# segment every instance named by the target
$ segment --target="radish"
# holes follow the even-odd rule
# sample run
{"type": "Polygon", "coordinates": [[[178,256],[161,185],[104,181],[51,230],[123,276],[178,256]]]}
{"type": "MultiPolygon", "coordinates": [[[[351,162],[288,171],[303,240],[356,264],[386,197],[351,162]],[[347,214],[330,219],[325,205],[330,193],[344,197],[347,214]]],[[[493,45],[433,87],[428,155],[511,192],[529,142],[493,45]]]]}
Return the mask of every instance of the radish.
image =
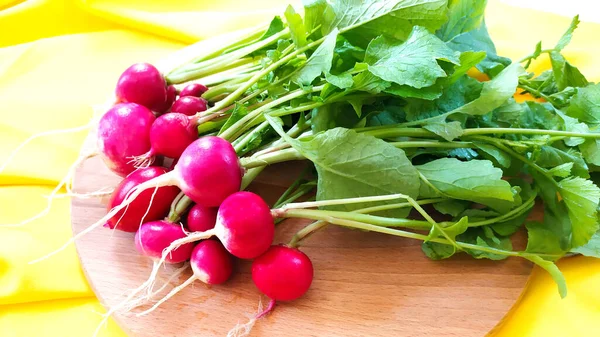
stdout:
{"type": "Polygon", "coordinates": [[[196,245],[191,254],[190,263],[193,271],[193,275],[180,285],[175,288],[150,308],[142,312],[137,314],[137,316],[146,315],[154,310],[163,303],[196,280],[199,280],[206,284],[216,285],[226,282],[230,277],[233,271],[233,260],[231,256],[219,241],[211,239],[203,241],[196,245]]]}
{"type": "MultiPolygon", "coordinates": [[[[174,241],[186,237],[186,234],[181,226],[164,220],[143,223],[135,235],[135,244],[138,251],[144,255],[156,259],[160,259],[163,250],[170,245],[174,241]]],[[[171,264],[184,262],[190,259],[194,246],[193,242],[179,246],[177,249],[172,250],[165,260],[166,262],[171,264]]]]}
{"type": "MultiPolygon", "coordinates": [[[[257,195],[251,192],[241,191],[233,194],[223,201],[219,208],[215,228],[202,232],[191,233],[186,237],[173,241],[168,247],[163,250],[161,260],[155,263],[152,271],[148,279],[144,284],[152,284],[156,278],[160,267],[170,253],[182,245],[216,236],[228,252],[237,257],[247,259],[258,257],[269,249],[274,235],[274,221],[268,205],[257,195]]],[[[192,282],[193,280],[180,285],[183,287],[192,282]]],[[[192,253],[192,266],[194,263],[192,253]]]]}
{"type": "Polygon", "coordinates": [[[144,106],[151,110],[159,112],[164,108],[167,100],[167,87],[165,79],[157,68],[150,64],[146,63],[137,63],[126,69],[121,75],[117,83],[115,94],[117,98],[120,102],[130,102],[139,104],[144,106]]]}
{"type": "Polygon", "coordinates": [[[215,227],[218,209],[210,207],[205,207],[201,205],[196,204],[188,212],[186,225],[188,230],[194,232],[200,232],[209,230],[215,227]]]}
{"type": "Polygon", "coordinates": [[[184,114],[188,116],[193,116],[200,112],[207,110],[207,101],[202,98],[191,96],[182,96],[173,103],[171,110],[171,112],[176,112],[184,114]]]}
{"type": "Polygon", "coordinates": [[[136,169],[130,158],[142,155],[150,150],[150,130],[153,123],[156,119],[150,110],[141,105],[134,103],[121,103],[115,105],[105,113],[99,121],[97,137],[97,147],[107,167],[117,174],[124,177],[136,169]]]}
{"type": "Polygon", "coordinates": [[[300,297],[306,293],[312,283],[313,275],[313,267],[311,262],[307,255],[295,248],[288,247],[283,245],[272,245],[268,251],[253,261],[252,266],[252,280],[260,291],[274,301],[291,301],[300,297]]]}
{"type": "Polygon", "coordinates": [[[162,108],[157,112],[161,113],[168,112],[171,108],[176,99],[177,93],[175,86],[171,85],[167,87],[167,98],[165,103],[162,108]]]}
{"type": "Polygon", "coordinates": [[[251,269],[252,279],[258,289],[271,299],[266,309],[262,310],[245,324],[237,324],[228,334],[228,336],[244,336],[248,335],[257,320],[269,314],[274,308],[277,301],[291,301],[300,297],[306,293],[312,283],[313,277],[313,268],[312,263],[308,257],[302,252],[297,249],[282,245],[272,245],[269,250],[253,261],[251,269]]]}
{"type": "Polygon", "coordinates": [[[190,96],[199,97],[207,91],[208,91],[208,89],[205,85],[197,83],[192,83],[187,85],[182,89],[180,93],[180,97],[190,96]]]}
{"type": "MultiPolygon", "coordinates": [[[[120,211],[114,216],[107,221],[106,226],[112,229],[116,229],[128,232],[136,232],[143,222],[158,220],[166,216],[172,202],[179,193],[179,189],[174,186],[164,186],[155,190],[147,190],[142,193],[126,208],[120,211]]],[[[123,180],[117,187],[113,193],[107,207],[109,211],[123,202],[132,189],[142,183],[157,177],[166,173],[167,169],[160,167],[148,167],[134,171],[123,180]]]]}
{"type": "Polygon", "coordinates": [[[143,167],[151,164],[154,160],[156,155],[162,155],[176,159],[180,157],[183,152],[192,142],[198,138],[197,127],[194,117],[190,117],[180,113],[168,113],[157,118],[152,125],[150,131],[150,147],[149,151],[140,156],[135,157],[135,165],[139,167],[143,167]]]}
{"type": "MultiPolygon", "coordinates": [[[[61,248],[28,263],[33,264],[44,260],[66,248],[80,237],[90,232],[103,224],[134,201],[137,197],[147,189],[155,189],[165,186],[178,186],[194,203],[209,207],[217,207],[228,197],[240,189],[243,171],[240,166],[238,158],[232,145],[224,139],[213,136],[206,136],[198,139],[188,146],[179,159],[173,170],[144,182],[133,188],[123,202],[116,206],[102,218],[70,239],[61,248]]],[[[255,236],[261,237],[266,234],[272,240],[274,229],[273,220],[270,216],[270,211],[268,207],[260,197],[255,196],[263,205],[254,209],[244,206],[249,211],[262,212],[269,216],[270,223],[262,223],[263,228],[255,228],[256,219],[250,219],[251,228],[240,231],[242,240],[254,241],[255,236]]],[[[236,244],[238,234],[226,229],[217,221],[216,228],[205,232],[193,233],[199,238],[191,241],[189,236],[180,240],[176,240],[170,247],[171,250],[182,244],[181,240],[192,242],[208,238],[217,233],[222,242],[226,240],[228,244],[236,244]]],[[[267,250],[257,251],[253,244],[252,251],[257,256],[267,250]]],[[[229,203],[229,207],[234,209],[239,206],[229,203]]],[[[266,221],[265,214],[259,216],[266,221]]],[[[241,217],[238,221],[245,221],[241,217]]]]}

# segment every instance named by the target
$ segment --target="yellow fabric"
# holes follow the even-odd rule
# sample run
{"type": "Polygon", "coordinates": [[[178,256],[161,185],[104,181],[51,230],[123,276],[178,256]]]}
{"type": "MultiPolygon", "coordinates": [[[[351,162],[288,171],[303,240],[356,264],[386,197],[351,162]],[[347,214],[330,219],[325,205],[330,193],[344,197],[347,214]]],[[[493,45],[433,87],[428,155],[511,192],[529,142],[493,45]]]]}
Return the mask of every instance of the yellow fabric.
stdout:
{"type": "MultiPolygon", "coordinates": [[[[47,130],[79,126],[86,123],[92,114],[91,106],[102,102],[112,91],[119,73],[131,63],[142,61],[154,62],[191,42],[265,21],[285,7],[286,1],[268,0],[251,1],[145,0],[29,0],[0,0],[0,152],[0,163],[22,141],[32,134],[47,130]]],[[[25,262],[57,248],[71,236],[69,199],[57,199],[48,215],[23,227],[15,228],[0,228],[0,336],[14,337],[47,336],[91,336],[101,318],[102,309],[85,280],[73,247],[39,264],[29,265],[25,262]]],[[[491,334],[495,336],[588,336],[600,320],[600,296],[596,290],[600,284],[600,261],[583,258],[571,258],[559,263],[568,280],[569,296],[561,301],[552,281],[545,272],[535,269],[518,303],[491,334]]],[[[41,138],[27,145],[0,176],[0,224],[14,223],[34,215],[45,207],[45,198],[76,157],[85,132],[41,138]]],[[[517,9],[491,1],[487,19],[490,31],[502,54],[517,58],[529,53],[540,38],[550,47],[567,27],[569,19],[549,14],[517,9]]],[[[600,81],[600,66],[593,64],[596,55],[600,55],[600,46],[596,42],[600,32],[600,25],[586,23],[581,25],[565,54],[592,80],[600,81]]],[[[123,332],[112,322],[99,334],[105,336],[123,336],[123,332]]],[[[539,69],[549,66],[546,59],[534,64],[539,69]]]]}

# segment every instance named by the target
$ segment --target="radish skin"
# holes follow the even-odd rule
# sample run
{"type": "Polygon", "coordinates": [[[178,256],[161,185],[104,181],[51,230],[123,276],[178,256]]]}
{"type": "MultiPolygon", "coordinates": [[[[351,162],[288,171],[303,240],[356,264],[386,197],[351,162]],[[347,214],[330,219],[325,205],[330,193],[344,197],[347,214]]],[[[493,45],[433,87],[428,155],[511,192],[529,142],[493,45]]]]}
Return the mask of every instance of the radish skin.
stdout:
{"type": "Polygon", "coordinates": [[[119,175],[125,177],[136,169],[130,158],[142,155],[150,150],[150,129],[156,118],[154,116],[151,111],[141,105],[134,103],[121,103],[114,106],[105,113],[99,121],[97,139],[97,146],[102,158],[109,169],[119,175]]]}
{"type": "Polygon", "coordinates": [[[197,83],[192,83],[187,85],[182,89],[180,93],[180,97],[184,97],[188,96],[199,97],[207,91],[208,91],[208,89],[205,85],[197,83]]]}
{"type": "MultiPolygon", "coordinates": [[[[175,186],[166,186],[153,190],[147,190],[142,193],[124,210],[120,211],[106,222],[108,228],[129,232],[136,232],[142,223],[161,219],[166,216],[174,199],[179,193],[179,189],[175,186]]],[[[138,169],[126,177],[117,187],[113,193],[106,207],[108,211],[122,203],[126,198],[130,191],[140,184],[167,173],[167,169],[160,167],[153,166],[151,167],[138,169]]]]}
{"type": "Polygon", "coordinates": [[[188,116],[193,116],[200,112],[206,111],[208,102],[205,99],[193,96],[182,96],[174,102],[170,112],[176,112],[184,114],[188,116]]]}
{"type": "Polygon", "coordinates": [[[167,87],[165,79],[157,68],[150,64],[146,63],[138,63],[131,66],[124,71],[119,78],[116,86],[115,95],[120,102],[136,103],[144,106],[149,109],[161,113],[165,106],[167,99],[167,87]]]}
{"type": "Polygon", "coordinates": [[[189,211],[187,217],[186,226],[189,231],[194,232],[201,232],[209,230],[214,228],[216,223],[218,209],[213,207],[205,207],[201,205],[195,204],[189,211]]]}
{"type": "MultiPolygon", "coordinates": [[[[135,241],[136,249],[143,255],[156,259],[160,259],[162,255],[162,251],[174,241],[186,237],[186,234],[179,225],[162,220],[143,223],[135,235],[135,241]]],[[[171,264],[180,263],[189,260],[192,254],[194,247],[194,243],[189,243],[180,246],[176,249],[172,250],[164,261],[171,264]]]]}
{"type": "Polygon", "coordinates": [[[135,158],[136,167],[143,167],[154,161],[156,155],[163,155],[167,157],[176,159],[180,157],[184,150],[193,142],[198,138],[197,127],[197,119],[194,117],[190,117],[180,113],[171,112],[160,116],[153,123],[150,129],[150,150],[141,156],[135,158]]]}
{"type": "Polygon", "coordinates": [[[311,261],[306,254],[297,249],[281,245],[274,245],[265,253],[253,261],[252,268],[252,280],[260,291],[271,299],[278,301],[292,301],[302,296],[308,291],[313,279],[313,266],[311,261]]]}

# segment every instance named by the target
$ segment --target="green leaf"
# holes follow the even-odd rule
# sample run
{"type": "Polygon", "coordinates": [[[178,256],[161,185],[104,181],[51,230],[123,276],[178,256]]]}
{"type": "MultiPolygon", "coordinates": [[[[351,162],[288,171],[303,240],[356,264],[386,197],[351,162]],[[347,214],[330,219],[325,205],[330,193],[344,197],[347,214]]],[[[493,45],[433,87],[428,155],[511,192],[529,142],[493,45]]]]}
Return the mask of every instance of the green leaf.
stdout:
{"type": "MultiPolygon", "coordinates": [[[[317,200],[324,200],[382,195],[400,193],[416,198],[418,194],[420,182],[418,176],[418,172],[408,159],[403,151],[384,141],[368,135],[356,133],[352,130],[341,128],[335,128],[306,139],[299,140],[289,137],[274,121],[272,117],[266,116],[274,129],[295,149],[315,164],[318,175],[317,200]]],[[[336,210],[350,211],[369,206],[361,203],[330,207],[336,210]]],[[[406,217],[408,210],[404,209],[384,213],[393,216],[406,217]]],[[[393,200],[388,203],[394,203],[398,200],[393,200]]]]}
{"type": "MultiPolygon", "coordinates": [[[[422,23],[427,23],[430,19],[439,22],[445,13],[446,5],[447,0],[422,0],[418,1],[412,0],[339,0],[334,2],[326,9],[322,20],[323,30],[323,34],[327,34],[336,27],[341,30],[346,31],[390,15],[396,18],[404,18],[412,20],[418,20],[422,23]]],[[[376,24],[368,28],[370,30],[381,28],[382,24],[376,24]]],[[[396,29],[401,28],[395,25],[390,29],[396,29]]],[[[405,21],[398,22],[403,24],[405,21]]]]}
{"type": "Polygon", "coordinates": [[[600,141],[596,139],[587,139],[583,143],[579,145],[579,148],[583,157],[587,163],[598,166],[600,163],[600,141]]]}
{"type": "Polygon", "coordinates": [[[313,80],[322,74],[330,71],[332,65],[333,55],[338,31],[336,29],[329,34],[322,43],[309,58],[304,66],[298,70],[293,79],[294,82],[302,86],[309,86],[313,80]]]}
{"type": "Polygon", "coordinates": [[[440,260],[448,258],[455,254],[456,250],[454,246],[448,244],[444,244],[435,242],[427,241],[428,242],[423,242],[421,246],[422,250],[427,257],[433,260],[440,260]]]}
{"type": "Polygon", "coordinates": [[[492,158],[500,165],[508,169],[511,165],[512,160],[510,155],[494,146],[486,143],[480,142],[473,142],[474,146],[478,149],[492,158]]]}
{"type": "Polygon", "coordinates": [[[270,24],[268,28],[265,32],[259,39],[260,40],[264,40],[271,36],[272,36],[283,30],[285,26],[283,22],[279,16],[275,16],[270,23],[270,24]]]}
{"type": "Polygon", "coordinates": [[[407,85],[399,85],[394,83],[386,89],[385,88],[385,92],[391,94],[401,97],[406,98],[415,98],[427,100],[433,100],[439,98],[442,94],[442,90],[441,86],[435,84],[432,86],[418,89],[407,85]]]}
{"type": "Polygon", "coordinates": [[[372,94],[377,94],[387,89],[391,84],[388,82],[374,75],[368,71],[365,71],[353,76],[353,85],[351,90],[356,91],[363,91],[368,92],[372,94]]]}
{"type": "MultiPolygon", "coordinates": [[[[447,258],[456,253],[456,247],[452,245],[428,241],[427,241],[422,244],[422,251],[430,258],[436,260],[447,258]]],[[[448,225],[442,228],[448,237],[453,240],[459,235],[465,232],[469,227],[468,217],[463,217],[458,222],[445,224],[448,225]]],[[[428,238],[443,237],[443,234],[436,228],[433,226],[428,238]]]]}
{"type": "Polygon", "coordinates": [[[564,178],[568,177],[571,175],[571,171],[574,165],[574,163],[565,163],[548,170],[548,173],[554,176],[564,178]]]}
{"type": "Polygon", "coordinates": [[[551,51],[550,56],[551,62],[554,78],[558,91],[561,91],[568,87],[584,87],[588,85],[588,81],[580,71],[575,67],[570,64],[560,53],[556,51],[551,51]]]}
{"type": "Polygon", "coordinates": [[[600,125],[600,84],[594,84],[596,85],[591,85],[584,88],[579,88],[571,100],[571,104],[567,110],[567,115],[577,119],[582,122],[584,122],[593,127],[600,125]]]}
{"type": "Polygon", "coordinates": [[[332,104],[327,104],[312,110],[311,126],[314,133],[324,131],[338,127],[352,128],[358,123],[360,119],[354,112],[351,105],[344,103],[334,103],[332,104]]]}
{"type": "Polygon", "coordinates": [[[573,167],[571,170],[572,174],[584,178],[589,178],[589,168],[578,152],[572,149],[564,150],[545,145],[540,147],[539,151],[532,158],[536,164],[544,168],[548,168],[550,169],[566,163],[573,163],[573,167]]]}
{"type": "Polygon", "coordinates": [[[295,12],[294,8],[289,4],[284,14],[290,30],[290,34],[294,43],[297,48],[302,48],[307,44],[305,27],[301,16],[295,12]]]}
{"type": "Polygon", "coordinates": [[[486,160],[473,160],[465,162],[452,158],[441,158],[416,167],[420,174],[424,176],[433,188],[425,183],[421,184],[420,198],[445,196],[461,200],[466,200],[475,202],[489,206],[493,208],[497,206],[499,201],[514,201],[514,197],[509,183],[502,179],[502,170],[494,167],[490,161],[486,160]]]}
{"type": "Polygon", "coordinates": [[[450,0],[449,5],[448,22],[436,33],[442,40],[447,41],[456,36],[476,29],[480,27],[484,18],[484,14],[487,2],[486,0],[450,0]]]}
{"type": "Polygon", "coordinates": [[[486,58],[486,53],[483,51],[476,51],[478,52],[470,51],[465,51],[460,54],[459,59],[460,65],[455,68],[454,71],[447,79],[443,80],[445,86],[446,86],[455,82],[462,76],[466,74],[470,69],[474,67],[486,58]]]}
{"type": "Polygon", "coordinates": [[[559,269],[556,264],[551,261],[545,260],[539,256],[533,255],[524,256],[524,257],[544,269],[550,274],[553,279],[557,284],[560,296],[562,298],[566,297],[567,293],[567,288],[566,281],[563,275],[559,269]]]}
{"type": "Polygon", "coordinates": [[[450,142],[451,141],[459,137],[463,134],[463,130],[460,123],[455,121],[456,122],[442,123],[433,123],[424,125],[423,128],[431,132],[432,132],[450,142]]]}
{"type": "Polygon", "coordinates": [[[575,248],[571,250],[571,252],[580,254],[586,256],[600,258],[600,232],[596,232],[586,244],[575,248]]]}
{"type": "Polygon", "coordinates": [[[406,120],[406,116],[404,110],[400,105],[396,104],[385,104],[382,109],[374,112],[367,117],[367,122],[366,126],[370,126],[391,125],[400,123],[406,120]]]}
{"type": "Polygon", "coordinates": [[[501,106],[510,98],[514,95],[518,84],[518,78],[525,73],[523,67],[516,62],[505,68],[505,69],[493,79],[483,84],[480,97],[469,103],[452,111],[451,114],[460,113],[470,115],[484,115],[501,106]]]}
{"type": "Polygon", "coordinates": [[[311,32],[315,29],[321,24],[323,20],[326,15],[333,15],[333,13],[326,13],[329,6],[326,0],[302,0],[304,7],[304,23],[306,32],[311,32]]]}
{"type": "Polygon", "coordinates": [[[454,51],[446,46],[442,41],[422,27],[416,26],[403,44],[385,37],[379,37],[371,41],[366,51],[365,62],[369,64],[369,71],[380,78],[401,85],[408,85],[417,88],[427,87],[435,83],[436,78],[448,76],[436,61],[443,60],[456,64],[460,62],[454,51]]]}
{"type": "MultiPolygon", "coordinates": [[[[565,127],[565,131],[574,132],[585,133],[589,133],[589,128],[586,123],[581,123],[575,118],[570,117],[565,114],[560,110],[556,109],[555,111],[558,116],[563,120],[565,127]]],[[[585,139],[580,137],[571,137],[563,139],[566,145],[571,147],[579,145],[585,142],[585,139]]]]}
{"type": "Polygon", "coordinates": [[[354,82],[351,74],[347,73],[343,73],[338,75],[333,75],[326,71],[325,75],[326,81],[331,84],[341,89],[346,89],[351,88],[354,82]]]}
{"type": "Polygon", "coordinates": [[[572,246],[575,247],[586,244],[593,235],[598,231],[599,227],[597,216],[597,210],[600,199],[600,189],[592,181],[576,177],[561,180],[558,184],[560,188],[560,193],[567,208],[572,227],[572,246]]]}
{"type": "Polygon", "coordinates": [[[451,199],[433,204],[434,209],[443,214],[450,215],[456,217],[464,211],[466,210],[470,203],[460,200],[451,199]]]}
{"type": "MultiPolygon", "coordinates": [[[[458,241],[472,244],[483,247],[486,247],[509,251],[512,251],[512,244],[509,238],[495,235],[492,230],[486,227],[473,227],[457,237],[458,241]]],[[[474,258],[478,259],[482,259],[484,258],[494,260],[502,260],[507,258],[507,256],[502,254],[488,252],[475,249],[466,249],[465,251],[474,258]]]]}
{"type": "Polygon", "coordinates": [[[221,128],[218,134],[220,135],[221,134],[231,126],[244,117],[248,114],[248,109],[244,105],[237,103],[235,103],[235,105],[234,109],[224,125],[221,128]]]}
{"type": "Polygon", "coordinates": [[[564,251],[561,246],[561,238],[553,231],[544,224],[536,221],[527,222],[526,226],[528,234],[528,238],[526,251],[530,253],[563,255],[564,251]]]}
{"type": "Polygon", "coordinates": [[[479,81],[469,77],[465,76],[444,90],[442,96],[438,99],[432,101],[421,99],[406,99],[407,103],[406,107],[407,119],[410,121],[420,120],[437,116],[451,111],[465,105],[479,97],[482,85],[479,81]]]}
{"type": "Polygon", "coordinates": [[[579,15],[576,15],[572,20],[567,30],[559,40],[555,46],[555,50],[560,52],[563,49],[569,44],[572,38],[572,36],[575,30],[580,22],[579,19],[579,15]]]}
{"type": "Polygon", "coordinates": [[[486,58],[477,65],[477,69],[490,76],[494,77],[507,66],[511,63],[511,60],[507,58],[498,56],[493,42],[488,32],[484,21],[479,28],[458,35],[448,42],[448,44],[452,49],[463,52],[468,51],[484,51],[486,54],[486,58]]]}

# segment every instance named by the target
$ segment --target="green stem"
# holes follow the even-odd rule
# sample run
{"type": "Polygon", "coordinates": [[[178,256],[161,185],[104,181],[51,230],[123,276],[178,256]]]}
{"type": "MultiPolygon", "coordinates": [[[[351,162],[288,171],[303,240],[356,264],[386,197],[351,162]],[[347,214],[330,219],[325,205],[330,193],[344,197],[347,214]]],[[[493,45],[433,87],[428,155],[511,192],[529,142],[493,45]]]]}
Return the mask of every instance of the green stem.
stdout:
{"type": "MultiPolygon", "coordinates": [[[[401,208],[412,207],[412,204],[408,202],[404,202],[402,203],[388,204],[369,207],[356,210],[355,212],[363,214],[367,214],[376,212],[389,210],[401,208]]],[[[424,205],[437,203],[447,201],[447,198],[433,198],[431,199],[424,199],[416,201],[420,205],[424,205]]]]}
{"type": "Polygon", "coordinates": [[[236,152],[239,156],[240,153],[243,149],[252,139],[255,135],[259,134],[264,131],[264,129],[268,128],[271,126],[266,122],[263,123],[246,134],[244,137],[238,138],[238,141],[232,143],[236,152]]]}
{"type": "Polygon", "coordinates": [[[523,84],[519,84],[519,88],[526,90],[528,92],[537,98],[542,98],[549,102],[553,105],[557,105],[556,101],[552,98],[538,90],[530,87],[530,86],[523,84]]]}
{"type": "Polygon", "coordinates": [[[298,177],[286,190],[275,203],[273,207],[274,208],[280,208],[283,203],[289,196],[293,191],[295,189],[301,185],[304,180],[304,176],[310,171],[310,166],[305,167],[302,171],[298,177]]]}
{"type": "Polygon", "coordinates": [[[429,138],[437,136],[435,134],[427,130],[420,128],[386,128],[368,131],[362,133],[373,136],[379,138],[384,138],[407,137],[425,137],[429,138]]]}
{"type": "MultiPolygon", "coordinates": [[[[356,229],[369,231],[396,236],[414,239],[424,241],[429,241],[449,245],[453,244],[446,239],[437,237],[431,238],[427,235],[420,234],[394,228],[385,227],[379,226],[364,222],[339,218],[332,216],[321,211],[312,211],[321,213],[312,213],[309,219],[320,220],[332,224],[356,229]]],[[[532,256],[555,257],[559,256],[548,254],[535,254],[519,251],[510,251],[489,247],[476,245],[458,241],[454,241],[461,250],[472,250],[507,256],[520,257],[526,258],[532,256]]],[[[304,212],[308,210],[289,210],[295,212],[291,213],[275,214],[285,218],[304,218],[305,216],[296,212],[304,212]]]]}
{"type": "Polygon", "coordinates": [[[247,81],[245,85],[241,86],[228,96],[213,107],[210,111],[218,111],[232,104],[244,93],[251,87],[259,80],[263,77],[267,75],[272,71],[276,69],[280,66],[288,62],[294,58],[298,55],[312,48],[317,46],[323,42],[324,38],[318,40],[308,44],[302,48],[298,49],[275,62],[270,65],[261,71],[255,74],[251,79],[247,81]]]}
{"type": "Polygon", "coordinates": [[[324,86],[317,86],[319,87],[314,87],[308,90],[299,89],[292,92],[284,96],[270,102],[254,110],[239,120],[221,134],[222,138],[230,140],[233,140],[238,133],[246,127],[246,123],[270,109],[281,104],[302,96],[322,90],[324,86]]]}
{"type": "Polygon", "coordinates": [[[535,135],[544,135],[566,137],[574,137],[587,138],[600,139],[600,133],[583,133],[564,131],[553,130],[535,129],[503,128],[478,128],[476,129],[467,129],[463,131],[463,136],[467,136],[487,134],[512,134],[535,135]]]}
{"type": "Polygon", "coordinates": [[[244,57],[255,51],[270,45],[282,38],[289,36],[289,30],[287,28],[265,39],[229,53],[198,63],[189,63],[173,72],[167,76],[167,80],[172,83],[184,82],[188,80],[202,76],[211,73],[218,72],[218,70],[231,67],[231,64],[239,63],[241,59],[249,59],[244,57]]]}
{"type": "Polygon", "coordinates": [[[321,229],[327,226],[328,224],[327,222],[323,221],[316,221],[297,232],[288,244],[288,246],[293,247],[298,247],[298,246],[300,242],[321,229]]]}
{"type": "Polygon", "coordinates": [[[469,227],[475,227],[484,226],[509,220],[522,214],[534,205],[537,195],[534,195],[524,203],[518,207],[515,208],[509,212],[497,217],[477,222],[469,223],[469,227]]]}
{"type": "Polygon", "coordinates": [[[371,224],[378,227],[401,227],[419,230],[430,230],[432,226],[428,221],[406,219],[404,218],[390,218],[371,215],[352,212],[323,210],[303,209],[287,209],[284,205],[284,207],[272,210],[273,217],[294,218],[303,218],[315,220],[322,220],[330,222],[328,219],[342,219],[362,222],[371,224]]]}
{"type": "Polygon", "coordinates": [[[392,142],[388,143],[398,148],[441,148],[472,148],[473,144],[470,142],[451,142],[429,141],[408,141],[404,142],[392,142]]]}
{"type": "Polygon", "coordinates": [[[178,223],[181,217],[194,202],[182,192],[173,200],[171,207],[168,217],[168,221],[172,223],[178,223]]]}
{"type": "Polygon", "coordinates": [[[263,171],[265,167],[261,167],[257,167],[247,170],[242,179],[241,188],[241,190],[245,190],[256,177],[263,171]]]}

